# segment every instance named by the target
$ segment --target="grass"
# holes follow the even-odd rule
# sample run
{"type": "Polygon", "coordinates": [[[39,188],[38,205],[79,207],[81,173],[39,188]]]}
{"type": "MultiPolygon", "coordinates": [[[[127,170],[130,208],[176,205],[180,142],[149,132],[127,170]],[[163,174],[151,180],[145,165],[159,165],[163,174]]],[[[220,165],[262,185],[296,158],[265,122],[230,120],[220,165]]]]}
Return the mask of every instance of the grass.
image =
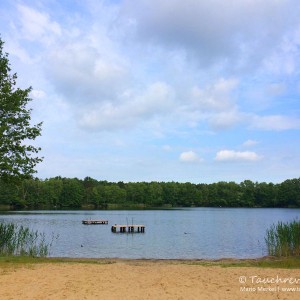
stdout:
{"type": "Polygon", "coordinates": [[[17,265],[47,263],[72,263],[97,264],[112,264],[116,262],[115,260],[109,259],[99,259],[77,258],[53,258],[41,257],[19,256],[4,256],[0,257],[0,267],[1,267],[5,265],[17,265]]]}
{"type": "Polygon", "coordinates": [[[218,266],[226,268],[229,267],[245,267],[268,268],[291,269],[300,269],[300,256],[294,257],[279,257],[281,258],[268,256],[264,257],[255,259],[230,259],[208,260],[190,260],[182,261],[182,263],[194,265],[214,267],[212,266],[218,266]]]}
{"type": "Polygon", "coordinates": [[[248,267],[269,268],[273,268],[294,269],[300,269],[300,258],[299,256],[297,257],[289,257],[285,258],[271,257],[266,257],[258,259],[240,260],[228,262],[224,261],[222,262],[221,266],[226,267],[248,267]]]}
{"type": "Polygon", "coordinates": [[[217,266],[226,268],[231,267],[247,267],[268,268],[291,269],[300,269],[300,257],[284,257],[280,258],[276,257],[266,257],[255,259],[232,259],[210,260],[171,260],[139,259],[107,259],[71,258],[47,258],[39,257],[17,256],[8,256],[6,257],[0,257],[0,269],[12,268],[16,268],[25,266],[29,267],[35,264],[45,264],[43,263],[52,264],[60,263],[71,264],[90,264],[105,265],[120,262],[137,265],[152,263],[167,264],[183,264],[205,266],[211,266],[209,267],[217,266]]]}
{"type": "Polygon", "coordinates": [[[276,225],[274,224],[267,230],[265,240],[267,246],[268,254],[272,256],[282,257],[282,256],[286,257],[291,256],[300,256],[300,221],[295,220],[288,223],[278,222],[276,225]]]}
{"type": "Polygon", "coordinates": [[[47,244],[45,234],[35,231],[31,230],[27,227],[19,226],[15,224],[11,223],[0,223],[0,256],[22,256],[41,257],[45,257],[49,255],[49,248],[51,247],[54,236],[51,242],[47,244]]]}

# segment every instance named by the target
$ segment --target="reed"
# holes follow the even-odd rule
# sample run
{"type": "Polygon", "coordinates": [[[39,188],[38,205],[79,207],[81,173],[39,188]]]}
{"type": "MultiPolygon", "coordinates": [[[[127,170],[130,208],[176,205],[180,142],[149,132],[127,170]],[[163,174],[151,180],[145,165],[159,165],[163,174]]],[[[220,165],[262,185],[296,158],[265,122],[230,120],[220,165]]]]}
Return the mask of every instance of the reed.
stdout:
{"type": "Polygon", "coordinates": [[[287,223],[279,222],[276,225],[274,224],[267,230],[265,240],[267,246],[268,254],[272,256],[300,256],[300,221],[295,220],[287,223]]]}
{"type": "Polygon", "coordinates": [[[12,223],[4,224],[6,223],[0,223],[0,256],[19,256],[42,257],[46,257],[49,255],[49,251],[52,244],[53,240],[49,243],[46,242],[46,238],[44,233],[40,233],[37,231],[33,231],[26,227],[16,225],[12,223]]]}

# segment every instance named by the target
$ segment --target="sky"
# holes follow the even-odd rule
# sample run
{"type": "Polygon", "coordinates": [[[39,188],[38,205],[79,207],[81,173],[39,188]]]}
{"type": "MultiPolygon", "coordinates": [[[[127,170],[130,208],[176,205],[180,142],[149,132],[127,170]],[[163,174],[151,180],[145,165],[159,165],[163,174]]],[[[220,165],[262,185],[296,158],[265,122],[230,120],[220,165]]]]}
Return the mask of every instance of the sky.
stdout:
{"type": "Polygon", "coordinates": [[[224,181],[240,182],[247,180],[277,183],[300,176],[300,2],[296,0],[126,0],[43,0],[1,0],[0,5],[0,37],[5,42],[4,51],[8,53],[12,71],[18,74],[17,87],[31,88],[32,125],[43,121],[42,134],[33,144],[42,148],[40,154],[45,160],[37,166],[37,177],[43,179],[58,176],[83,179],[87,176],[100,180],[132,182],[151,181],[209,183],[224,181]]]}

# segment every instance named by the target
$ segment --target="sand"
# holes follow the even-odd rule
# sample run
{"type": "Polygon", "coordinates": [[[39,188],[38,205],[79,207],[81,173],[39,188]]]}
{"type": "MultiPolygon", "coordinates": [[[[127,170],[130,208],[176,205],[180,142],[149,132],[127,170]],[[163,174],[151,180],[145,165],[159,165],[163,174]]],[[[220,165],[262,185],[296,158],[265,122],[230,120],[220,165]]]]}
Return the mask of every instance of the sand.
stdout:
{"type": "Polygon", "coordinates": [[[137,260],[115,260],[111,261],[101,261],[97,263],[81,262],[65,262],[26,264],[7,267],[0,267],[0,300],[13,299],[37,299],[41,300],[48,299],[153,299],[190,299],[265,299],[300,299],[300,270],[245,267],[227,267],[198,264],[188,261],[159,261],[137,260]],[[287,291],[283,288],[290,288],[295,289],[287,291]],[[289,282],[284,283],[287,279],[289,277],[289,282]]]}

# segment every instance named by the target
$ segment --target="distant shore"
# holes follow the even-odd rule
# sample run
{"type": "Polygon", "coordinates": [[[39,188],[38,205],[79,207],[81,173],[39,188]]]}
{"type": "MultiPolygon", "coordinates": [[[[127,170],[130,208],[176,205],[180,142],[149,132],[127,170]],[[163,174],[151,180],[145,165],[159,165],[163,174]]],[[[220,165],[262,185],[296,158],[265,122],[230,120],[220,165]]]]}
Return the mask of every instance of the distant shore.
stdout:
{"type": "Polygon", "coordinates": [[[300,276],[299,269],[278,268],[283,263],[285,268],[292,264],[299,267],[299,259],[291,260],[278,260],[270,258],[244,260],[228,259],[211,261],[207,260],[162,260],[140,259],[72,259],[57,258],[43,259],[10,259],[0,258],[0,298],[4,300],[9,299],[117,299],[173,299],[298,299],[300,295],[300,276]],[[286,280],[291,279],[289,284],[286,280]]]}

